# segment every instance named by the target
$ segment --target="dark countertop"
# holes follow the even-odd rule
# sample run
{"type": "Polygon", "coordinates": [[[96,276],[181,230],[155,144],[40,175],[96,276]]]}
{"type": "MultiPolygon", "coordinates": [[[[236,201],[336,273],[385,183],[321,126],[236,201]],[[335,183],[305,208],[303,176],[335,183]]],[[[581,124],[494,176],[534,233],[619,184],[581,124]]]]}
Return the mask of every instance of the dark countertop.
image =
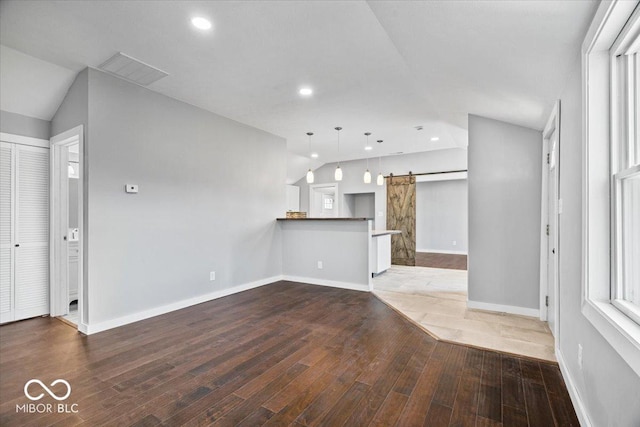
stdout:
{"type": "Polygon", "coordinates": [[[308,220],[317,221],[365,221],[371,219],[369,218],[312,218],[309,217],[305,218],[277,218],[277,221],[310,221],[308,220]]]}

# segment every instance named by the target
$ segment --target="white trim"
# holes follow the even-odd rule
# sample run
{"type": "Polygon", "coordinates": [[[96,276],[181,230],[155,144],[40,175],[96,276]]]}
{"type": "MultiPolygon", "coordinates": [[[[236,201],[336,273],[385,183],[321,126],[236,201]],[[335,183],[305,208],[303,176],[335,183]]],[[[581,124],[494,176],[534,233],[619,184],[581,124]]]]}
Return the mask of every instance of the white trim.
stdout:
{"type": "Polygon", "coordinates": [[[79,322],[78,327],[79,331],[89,335],[129,324],[199,304],[224,297],[241,292],[266,285],[282,280],[281,276],[274,276],[267,278],[255,281],[191,298],[172,303],[113,319],[100,322],[93,324],[86,324],[79,322]]]}
{"type": "MultiPolygon", "coordinates": [[[[84,191],[87,180],[84,165],[84,126],[80,125],[52,137],[49,142],[51,148],[50,165],[50,285],[50,309],[53,314],[55,303],[59,303],[63,297],[68,308],[68,295],[61,296],[54,277],[58,275],[59,257],[64,256],[66,262],[66,249],[61,251],[60,241],[56,239],[56,231],[58,227],[58,219],[55,213],[59,213],[58,200],[54,195],[56,180],[55,158],[60,148],[77,142],[78,146],[79,180],[78,185],[78,228],[79,232],[78,243],[78,329],[82,331],[88,330],[88,326],[82,323],[86,317],[87,308],[85,304],[85,292],[89,284],[85,281],[85,255],[86,247],[84,191]]],[[[67,176],[66,168],[64,168],[63,177],[67,176]]]]}
{"type": "Polygon", "coordinates": [[[496,304],[477,301],[467,300],[467,307],[473,309],[477,309],[496,312],[513,314],[532,317],[539,317],[540,311],[539,309],[528,308],[508,305],[496,304]]]}
{"type": "Polygon", "coordinates": [[[290,281],[323,286],[353,290],[366,292],[370,292],[370,284],[360,284],[348,282],[337,281],[322,279],[298,276],[282,275],[282,280],[290,281]]]}
{"type": "Polygon", "coordinates": [[[556,347],[555,353],[561,373],[566,385],[570,397],[572,402],[579,422],[582,427],[592,427],[591,421],[586,410],[586,406],[580,396],[574,380],[569,371],[559,347],[556,347]]]}
{"type": "Polygon", "coordinates": [[[23,145],[39,147],[46,148],[50,148],[49,140],[37,138],[18,135],[0,132],[0,139],[1,141],[13,143],[23,145]]]}
{"type": "MultiPolygon", "coordinates": [[[[314,206],[315,208],[314,197],[314,190],[318,188],[333,187],[335,188],[333,211],[334,215],[326,218],[338,218],[341,216],[340,207],[341,209],[340,199],[342,196],[339,190],[339,185],[336,181],[335,183],[327,183],[309,184],[309,216],[313,218],[314,206]]],[[[322,206],[320,210],[321,211],[325,208],[322,206]]]]}
{"type": "Polygon", "coordinates": [[[582,312],[585,316],[597,330],[632,369],[636,374],[640,376],[640,360],[637,356],[640,352],[640,327],[627,316],[621,312],[610,303],[591,300],[586,300],[582,307],[582,312]]]}
{"type": "Polygon", "coordinates": [[[442,249],[424,249],[420,248],[419,250],[417,247],[416,252],[436,253],[443,254],[449,254],[466,255],[469,253],[466,251],[444,250],[442,249]]]}
{"type": "Polygon", "coordinates": [[[581,312],[610,345],[636,373],[640,376],[640,326],[616,309],[610,302],[611,282],[610,260],[611,238],[611,197],[610,175],[611,169],[610,146],[613,131],[611,109],[616,107],[610,101],[612,71],[609,51],[618,35],[627,22],[638,2],[613,1],[600,3],[583,44],[582,53],[583,126],[584,140],[582,179],[582,304],[581,312]]]}
{"type": "Polygon", "coordinates": [[[455,172],[435,174],[419,175],[415,175],[415,182],[417,183],[438,181],[461,180],[466,180],[468,177],[468,172],[465,171],[461,172],[455,172]]]}

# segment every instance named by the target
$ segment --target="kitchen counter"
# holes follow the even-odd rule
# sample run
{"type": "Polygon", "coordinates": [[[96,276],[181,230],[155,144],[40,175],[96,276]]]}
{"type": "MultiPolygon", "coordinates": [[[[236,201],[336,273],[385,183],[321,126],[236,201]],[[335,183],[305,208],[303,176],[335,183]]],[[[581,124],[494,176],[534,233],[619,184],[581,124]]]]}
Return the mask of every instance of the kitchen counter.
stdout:
{"type": "Polygon", "coordinates": [[[403,233],[399,230],[372,230],[372,237],[375,237],[387,235],[399,234],[403,233]]]}
{"type": "Polygon", "coordinates": [[[308,217],[306,218],[277,218],[277,221],[366,221],[370,219],[368,218],[318,218],[308,217]]]}

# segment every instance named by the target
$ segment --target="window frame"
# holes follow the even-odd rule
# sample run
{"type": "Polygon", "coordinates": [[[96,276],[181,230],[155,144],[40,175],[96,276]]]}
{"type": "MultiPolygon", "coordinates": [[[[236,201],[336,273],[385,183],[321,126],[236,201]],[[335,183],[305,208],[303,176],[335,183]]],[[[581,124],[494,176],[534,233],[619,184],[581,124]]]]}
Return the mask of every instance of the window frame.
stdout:
{"type": "Polygon", "coordinates": [[[623,181],[640,173],[640,165],[636,164],[637,158],[636,151],[640,121],[640,106],[637,99],[639,81],[638,77],[640,37],[640,8],[637,7],[625,25],[610,50],[611,72],[611,89],[614,96],[611,105],[612,130],[611,139],[611,174],[613,203],[611,215],[612,219],[611,283],[611,299],[613,306],[640,325],[640,308],[624,299],[625,282],[628,271],[625,264],[623,218],[625,208],[623,202],[623,181]],[[629,57],[629,52],[633,52],[633,56],[629,57]]]}
{"type": "Polygon", "coordinates": [[[616,249],[617,243],[612,240],[618,226],[614,182],[612,172],[619,153],[611,150],[620,131],[615,122],[618,106],[613,100],[612,94],[616,87],[615,61],[611,61],[611,50],[639,2],[613,1],[600,3],[582,46],[584,147],[583,154],[583,192],[582,313],[636,373],[640,376],[640,326],[613,304],[613,291],[617,289],[617,262],[612,262],[617,255],[616,249]]]}

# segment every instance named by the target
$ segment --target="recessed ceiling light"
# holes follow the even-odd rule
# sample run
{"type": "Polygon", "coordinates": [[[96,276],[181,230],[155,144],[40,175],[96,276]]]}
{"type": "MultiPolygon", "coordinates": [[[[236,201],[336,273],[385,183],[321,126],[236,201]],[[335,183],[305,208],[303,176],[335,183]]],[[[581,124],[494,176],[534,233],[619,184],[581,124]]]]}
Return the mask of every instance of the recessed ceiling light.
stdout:
{"type": "Polygon", "coordinates": [[[317,158],[319,157],[318,153],[311,153],[311,157],[313,158],[317,158]]]}
{"type": "Polygon", "coordinates": [[[299,94],[303,96],[309,96],[313,94],[313,89],[312,89],[308,87],[304,87],[299,90],[299,94]]]}
{"type": "Polygon", "coordinates": [[[210,21],[208,19],[201,17],[195,17],[191,19],[191,21],[192,25],[201,30],[207,30],[211,29],[212,25],[210,21]]]}
{"type": "Polygon", "coordinates": [[[439,141],[439,137],[435,136],[437,137],[432,137],[429,139],[433,142],[439,141]]]}
{"type": "Polygon", "coordinates": [[[365,149],[367,151],[368,151],[372,150],[372,146],[365,146],[364,150],[365,149]]]}

